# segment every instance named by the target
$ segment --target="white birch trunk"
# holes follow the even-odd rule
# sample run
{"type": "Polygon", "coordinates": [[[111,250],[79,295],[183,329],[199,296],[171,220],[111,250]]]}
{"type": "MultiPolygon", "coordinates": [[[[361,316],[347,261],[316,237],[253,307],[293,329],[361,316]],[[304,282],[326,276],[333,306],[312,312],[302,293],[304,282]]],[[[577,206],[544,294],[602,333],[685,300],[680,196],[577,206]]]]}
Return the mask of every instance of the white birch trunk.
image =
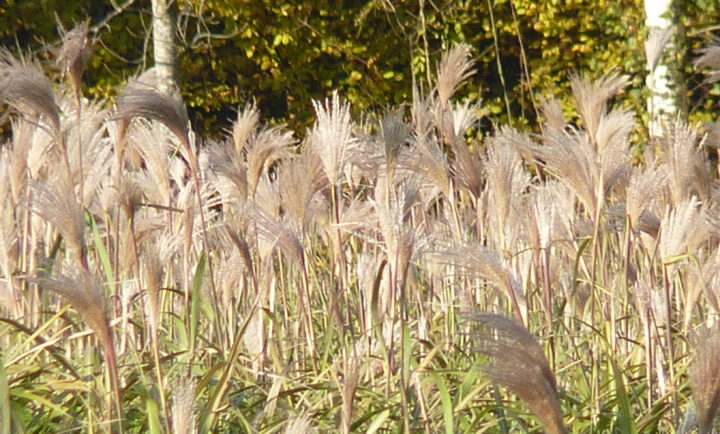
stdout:
{"type": "Polygon", "coordinates": [[[645,23],[649,33],[664,34],[669,38],[662,38],[670,42],[659,47],[653,47],[660,52],[653,53],[657,57],[655,62],[650,61],[652,47],[646,46],[646,53],[648,53],[649,72],[646,80],[650,95],[647,103],[650,116],[649,128],[650,138],[662,135],[662,124],[677,117],[678,109],[679,84],[673,75],[673,70],[667,61],[674,56],[662,56],[662,47],[674,51],[677,47],[677,27],[673,21],[671,8],[672,0],[644,0],[645,13],[646,17],[645,23]]]}
{"type": "Polygon", "coordinates": [[[167,95],[172,95],[175,91],[176,87],[175,78],[175,48],[173,22],[170,9],[170,5],[173,0],[152,0],[153,32],[154,59],[158,90],[167,95]]]}

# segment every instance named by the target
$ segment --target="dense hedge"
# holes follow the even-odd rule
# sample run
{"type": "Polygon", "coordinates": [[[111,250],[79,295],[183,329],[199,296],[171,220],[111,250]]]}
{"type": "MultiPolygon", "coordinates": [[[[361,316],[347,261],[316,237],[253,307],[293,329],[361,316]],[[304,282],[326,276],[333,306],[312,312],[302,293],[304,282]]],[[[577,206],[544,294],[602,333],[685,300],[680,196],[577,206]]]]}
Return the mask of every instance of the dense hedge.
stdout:
{"type": "MultiPolygon", "coordinates": [[[[357,111],[389,106],[409,99],[413,79],[427,88],[427,78],[435,67],[438,52],[456,42],[466,42],[472,45],[477,62],[475,77],[463,92],[473,98],[481,96],[488,111],[485,127],[497,122],[534,126],[536,100],[543,94],[568,95],[568,72],[585,71],[591,76],[614,70],[630,75],[632,83],[622,100],[644,118],[643,0],[555,0],[539,2],[532,0],[443,0],[439,1],[323,0],[209,0],[202,2],[177,0],[179,62],[181,89],[190,109],[194,127],[204,133],[220,133],[240,105],[255,97],[263,114],[272,122],[286,122],[297,128],[307,125],[312,115],[311,100],[339,88],[357,111]]],[[[0,5],[0,44],[33,50],[43,56],[45,45],[58,39],[57,22],[68,28],[79,20],[88,19],[99,41],[85,77],[89,96],[111,98],[125,79],[151,65],[150,2],[133,1],[124,11],[104,22],[113,12],[112,2],[91,0],[43,0],[32,2],[11,0],[0,5]]],[[[686,102],[696,120],[712,119],[712,100],[704,97],[707,90],[693,72],[690,56],[711,37],[713,20],[720,11],[718,1],[696,0],[678,2],[677,16],[686,34],[675,62],[682,67],[688,90],[686,102]]]]}

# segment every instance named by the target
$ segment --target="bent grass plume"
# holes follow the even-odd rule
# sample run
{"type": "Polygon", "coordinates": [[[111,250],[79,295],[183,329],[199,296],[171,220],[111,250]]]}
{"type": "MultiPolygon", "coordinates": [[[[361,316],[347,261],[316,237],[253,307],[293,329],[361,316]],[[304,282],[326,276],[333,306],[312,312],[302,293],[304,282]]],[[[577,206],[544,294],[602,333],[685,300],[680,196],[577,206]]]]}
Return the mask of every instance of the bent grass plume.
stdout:
{"type": "Polygon", "coordinates": [[[73,306],[83,317],[88,326],[96,333],[104,351],[107,372],[111,393],[108,406],[109,416],[118,432],[123,432],[123,404],[113,335],[105,309],[105,302],[102,290],[97,280],[91,273],[84,269],[71,266],[65,274],[59,274],[52,276],[39,276],[27,279],[28,281],[57,293],[70,302],[73,306]]]}
{"type": "Polygon", "coordinates": [[[706,434],[712,432],[714,419],[720,406],[720,362],[718,356],[720,352],[720,333],[719,329],[711,330],[704,329],[695,336],[695,354],[688,371],[693,397],[698,412],[699,434],[706,434]]]}
{"type": "Polygon", "coordinates": [[[557,392],[555,377],[540,346],[527,329],[516,322],[500,315],[489,313],[469,313],[466,318],[477,327],[472,329],[471,336],[479,352],[489,357],[489,362],[483,366],[483,371],[492,381],[505,387],[523,400],[531,411],[541,422],[548,434],[562,434],[566,432],[557,392]]]}

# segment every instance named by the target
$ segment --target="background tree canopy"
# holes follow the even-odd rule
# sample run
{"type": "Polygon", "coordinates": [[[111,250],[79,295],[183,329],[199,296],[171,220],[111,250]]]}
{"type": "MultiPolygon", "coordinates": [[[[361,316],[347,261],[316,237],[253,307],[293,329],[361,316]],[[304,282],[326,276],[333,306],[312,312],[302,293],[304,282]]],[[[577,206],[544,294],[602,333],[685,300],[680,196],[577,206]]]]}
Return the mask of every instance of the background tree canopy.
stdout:
{"type": "MultiPolygon", "coordinates": [[[[255,98],[267,121],[287,123],[298,131],[310,123],[312,116],[311,100],[321,98],[336,88],[352,103],[354,110],[381,109],[410,100],[413,80],[425,88],[441,50],[460,41],[472,45],[477,66],[470,85],[462,90],[467,97],[483,99],[488,114],[485,126],[498,122],[534,127],[537,103],[542,95],[555,95],[568,100],[568,74],[576,70],[594,77],[612,70],[631,76],[631,85],[621,99],[645,120],[644,91],[645,73],[643,0],[555,0],[540,2],[529,0],[347,0],[343,1],[313,0],[280,1],[270,0],[177,0],[176,7],[179,83],[196,131],[212,135],[221,133],[238,108],[255,98]]],[[[151,13],[149,1],[40,0],[35,2],[8,0],[0,4],[0,43],[46,56],[46,47],[58,39],[58,23],[67,28],[87,18],[96,38],[95,51],[84,77],[90,96],[111,99],[128,77],[152,66],[151,13]]],[[[700,85],[700,77],[693,72],[691,57],[709,39],[720,8],[716,0],[678,1],[676,16],[685,33],[675,60],[682,68],[688,91],[684,102],[694,109],[691,120],[709,120],[712,101],[704,96],[708,89],[700,85]]]]}

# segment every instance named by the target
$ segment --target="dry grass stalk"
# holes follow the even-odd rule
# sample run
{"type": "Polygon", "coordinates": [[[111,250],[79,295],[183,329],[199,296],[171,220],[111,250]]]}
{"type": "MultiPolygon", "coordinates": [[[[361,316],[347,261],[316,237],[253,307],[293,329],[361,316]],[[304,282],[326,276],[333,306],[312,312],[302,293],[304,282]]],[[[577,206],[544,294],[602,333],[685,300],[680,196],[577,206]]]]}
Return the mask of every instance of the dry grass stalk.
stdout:
{"type": "Polygon", "coordinates": [[[160,323],[160,293],[162,281],[162,272],[157,243],[151,242],[146,244],[144,252],[142,264],[144,267],[145,281],[147,297],[146,310],[151,328],[153,339],[157,339],[160,323]]]}
{"type": "Polygon", "coordinates": [[[353,345],[351,350],[345,350],[343,357],[343,368],[344,370],[342,380],[342,408],[341,419],[342,433],[347,434],[351,432],[351,425],[353,414],[353,403],[359,382],[360,372],[360,361],[357,352],[357,345],[353,345]]]}
{"type": "Polygon", "coordinates": [[[541,422],[547,433],[558,434],[566,432],[557,392],[555,377],[549,366],[543,350],[526,328],[511,320],[500,315],[488,313],[474,313],[467,316],[477,327],[473,332],[473,337],[478,347],[478,351],[491,359],[482,369],[492,381],[505,387],[522,399],[528,406],[531,411],[541,422]]]}

